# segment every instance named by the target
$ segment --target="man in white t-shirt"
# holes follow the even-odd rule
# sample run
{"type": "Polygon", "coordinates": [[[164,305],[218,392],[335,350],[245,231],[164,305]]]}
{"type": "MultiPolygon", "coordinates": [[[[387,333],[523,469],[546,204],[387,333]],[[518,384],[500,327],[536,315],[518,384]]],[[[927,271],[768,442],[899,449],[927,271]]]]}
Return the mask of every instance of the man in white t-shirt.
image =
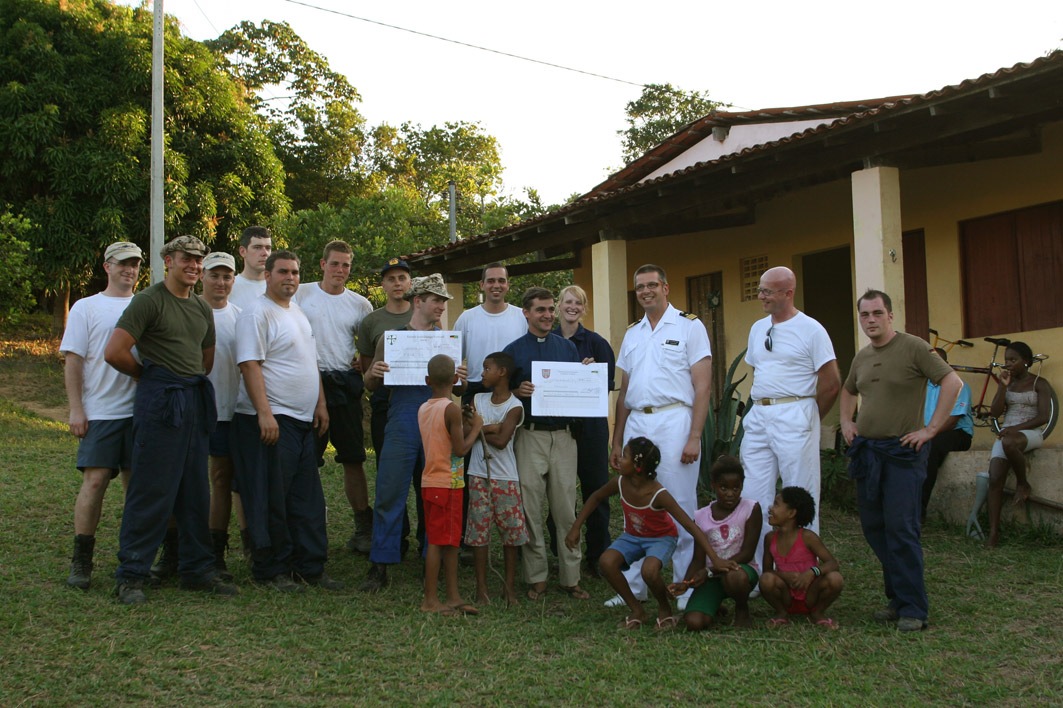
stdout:
{"type": "Polygon", "coordinates": [[[485,390],[481,382],[484,358],[491,353],[503,350],[506,346],[526,333],[528,325],[521,308],[506,303],[505,298],[510,288],[507,269],[503,263],[495,262],[484,266],[480,286],[484,300],[481,305],[464,311],[457,319],[453,329],[462,333],[463,358],[467,363],[469,375],[468,387],[462,397],[463,404],[471,403],[475,394],[485,390]]]}
{"type": "MultiPolygon", "coordinates": [[[[235,361],[236,320],[241,309],[228,301],[235,275],[236,264],[233,256],[222,252],[212,252],[204,258],[201,279],[203,286],[203,297],[212,308],[216,337],[214,364],[208,376],[214,388],[217,413],[217,426],[211,436],[209,444],[209,471],[211,483],[209,526],[214,548],[216,571],[225,578],[232,579],[225,560],[225,553],[228,547],[228,530],[234,499],[233,470],[229,442],[232,418],[239,387],[240,373],[235,361]]],[[[239,526],[247,548],[246,523],[239,497],[235,495],[235,505],[239,526]]]]}
{"type": "Polygon", "coordinates": [[[242,233],[240,239],[239,254],[244,264],[243,271],[235,278],[229,300],[242,310],[248,308],[256,298],[265,293],[266,287],[264,276],[266,261],[272,252],[272,242],[271,233],[268,228],[256,225],[246,228],[242,233]]]}
{"type": "MultiPolygon", "coordinates": [[[[831,340],[821,324],[794,307],[795,275],[789,268],[775,266],[761,276],[758,295],[767,316],[751,326],[745,360],[754,370],[751,394],[753,405],[745,414],[741,458],[745,471],[744,495],[760,503],[762,509],[768,509],[774,502],[779,477],[784,486],[798,486],[807,490],[816,501],[816,516],[808,528],[819,533],[820,485],[820,421],[832,407],[840,392],[840,375],[831,340]]],[[[764,537],[770,529],[766,515],[755,558],[762,557],[764,537]]]]}
{"type": "Polygon", "coordinates": [[[325,434],[317,438],[318,465],[323,467],[325,451],[330,439],[336,451],[335,461],[343,466],[345,495],[355,517],[355,530],[346,546],[353,552],[366,553],[370,552],[373,516],[369,501],[364,465],[366,454],[364,442],[362,397],[364,390],[364,382],[357,360],[356,336],[362,321],[373,309],[369,300],[345,287],[350,275],[353,257],[352,248],[340,239],[326,244],[320,264],[322,281],[301,285],[294,298],[306,315],[314,334],[322,383],[329,415],[329,428],[325,434]]]}
{"type": "Polygon", "coordinates": [[[273,252],[266,263],[266,294],[238,316],[236,357],[242,376],[232,424],[231,445],[233,464],[253,546],[252,573],[256,582],[280,592],[302,592],[306,588],[295,579],[330,590],[342,590],[343,584],[330,578],[324,570],[328,547],[326,529],[324,496],[318,471],[315,436],[324,434],[330,422],[317,365],[317,354],[310,323],[293,298],[299,286],[299,259],[290,250],[273,252]]]}
{"type": "Polygon", "coordinates": [[[74,511],[75,540],[68,585],[85,591],[90,585],[96,532],[101,515],[103,499],[110,480],[121,473],[123,485],[127,483],[131,468],[133,410],[136,384],[133,379],[109,366],[104,359],[104,351],[119,318],[132,299],[143,257],[141,249],[132,242],[116,242],[105,250],[103,268],[107,275],[107,286],[101,293],[77,301],[71,309],[60,348],[65,357],[64,375],[70,410],[69,431],[80,439],[76,464],[83,476],[74,511]]]}

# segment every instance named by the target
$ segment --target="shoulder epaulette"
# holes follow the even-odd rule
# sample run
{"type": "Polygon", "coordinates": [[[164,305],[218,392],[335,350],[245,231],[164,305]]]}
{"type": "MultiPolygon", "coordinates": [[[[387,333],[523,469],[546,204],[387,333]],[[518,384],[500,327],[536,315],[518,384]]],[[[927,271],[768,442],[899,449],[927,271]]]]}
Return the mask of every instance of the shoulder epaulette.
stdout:
{"type": "Polygon", "coordinates": [[[680,316],[685,318],[689,320],[695,320],[699,319],[698,315],[694,313],[689,313],[680,311],[680,316]]]}
{"type": "Polygon", "coordinates": [[[627,326],[627,330],[639,324],[642,320],[642,318],[640,318],[627,326]]]}

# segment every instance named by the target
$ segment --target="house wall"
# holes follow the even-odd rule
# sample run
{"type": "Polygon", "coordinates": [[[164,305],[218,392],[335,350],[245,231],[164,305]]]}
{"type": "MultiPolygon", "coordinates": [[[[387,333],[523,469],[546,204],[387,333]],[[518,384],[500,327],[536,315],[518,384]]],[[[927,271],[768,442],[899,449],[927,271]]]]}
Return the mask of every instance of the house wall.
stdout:
{"type": "MultiPolygon", "coordinates": [[[[670,301],[681,309],[688,309],[686,279],[718,271],[723,273],[724,341],[712,343],[715,355],[728,363],[745,348],[750,324],[763,315],[759,301],[741,302],[739,263],[743,257],[767,255],[769,266],[786,265],[798,272],[797,306],[803,308],[801,284],[802,257],[811,253],[853,245],[852,195],[850,179],[793,192],[757,206],[756,224],[730,229],[627,242],[628,271],[650,261],[667,270],[671,289],[670,301]]],[[[926,241],[930,324],[949,340],[962,337],[962,311],[959,254],[959,221],[1063,198],[1063,122],[1045,127],[1041,154],[901,172],[902,229],[924,229],[926,241]]],[[[993,335],[1026,341],[1035,351],[1052,355],[1044,367],[1044,376],[1063,396],[1063,327],[1031,332],[1000,332],[993,335]]],[[[980,341],[974,349],[954,349],[949,356],[953,363],[984,366],[993,349],[980,341]]],[[[575,271],[575,280],[591,293],[591,270],[589,249],[582,262],[589,264],[575,271]]],[[[979,431],[973,448],[987,450],[993,440],[988,431],[979,431]]],[[[851,301],[836,303],[854,318],[855,309],[851,301]]],[[[1045,445],[1054,447],[1063,440],[1063,433],[1056,433],[1045,445]]],[[[593,328],[593,301],[588,308],[587,326],[593,328]]],[[[613,334],[613,347],[618,348],[623,332],[613,334]]],[[[991,283],[987,282],[987,296],[994,296],[991,283]]],[[[748,396],[748,380],[740,390],[748,396]]],[[[966,378],[974,386],[982,380],[966,378]]],[[[839,362],[844,371],[849,362],[839,362]]],[[[738,376],[747,371],[743,364],[738,376]]]]}

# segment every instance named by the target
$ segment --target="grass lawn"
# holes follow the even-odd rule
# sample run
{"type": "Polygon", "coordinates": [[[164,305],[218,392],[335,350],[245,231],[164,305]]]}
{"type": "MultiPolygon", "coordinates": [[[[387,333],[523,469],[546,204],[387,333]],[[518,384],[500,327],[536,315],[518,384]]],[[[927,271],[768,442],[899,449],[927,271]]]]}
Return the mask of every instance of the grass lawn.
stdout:
{"type": "MultiPolygon", "coordinates": [[[[832,633],[798,622],[776,631],[761,628],[771,612],[763,600],[753,603],[755,630],[742,631],[726,626],[698,635],[619,631],[614,627],[625,612],[600,605],[612,592],[602,580],[584,581],[594,600],[575,602],[556,589],[556,575],[547,598],[510,609],[490,605],[479,617],[442,618],[419,613],[419,564],[411,559],[392,573],[392,587],[378,596],[311,590],[302,596],[280,596],[254,587],[237,549],[231,564],[243,594],[230,600],[165,588],[150,593],[147,605],[124,608],[111,599],[122,493],[117,483],[109,491],[98,536],[95,579],[88,593],[64,587],[72,544],[72,510],[80,479],[73,466],[76,444],[64,425],[38,416],[7,398],[0,398],[0,443],[8,462],[0,489],[0,705],[173,704],[574,704],[661,705],[684,704],[1057,705],[1063,703],[1063,541],[1008,528],[1002,548],[988,552],[957,529],[933,521],[924,532],[932,628],[907,636],[870,620],[870,612],[882,604],[880,572],[852,514],[826,509],[823,540],[840,560],[847,586],[833,613],[842,628],[832,633]]],[[[340,467],[329,463],[322,474],[330,507],[331,575],[356,586],[369,564],[342,549],[353,522],[343,500],[340,467]]],[[[56,378],[46,362],[43,375],[24,361],[40,351],[14,356],[0,349],[0,379],[42,377],[31,387],[45,404],[54,405],[56,378]]],[[[472,595],[471,569],[462,569],[463,592],[472,595]]]]}

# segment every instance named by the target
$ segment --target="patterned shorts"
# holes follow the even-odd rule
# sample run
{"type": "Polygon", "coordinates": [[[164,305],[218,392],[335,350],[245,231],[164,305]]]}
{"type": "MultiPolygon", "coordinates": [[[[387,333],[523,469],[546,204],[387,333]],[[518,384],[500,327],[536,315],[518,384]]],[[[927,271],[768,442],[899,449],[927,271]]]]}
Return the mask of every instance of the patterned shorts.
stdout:
{"type": "Polygon", "coordinates": [[[488,545],[492,521],[500,531],[502,544],[506,546],[520,546],[529,542],[520,492],[519,482],[508,480],[490,480],[474,476],[469,476],[469,503],[465,542],[470,547],[480,547],[488,545]]]}

